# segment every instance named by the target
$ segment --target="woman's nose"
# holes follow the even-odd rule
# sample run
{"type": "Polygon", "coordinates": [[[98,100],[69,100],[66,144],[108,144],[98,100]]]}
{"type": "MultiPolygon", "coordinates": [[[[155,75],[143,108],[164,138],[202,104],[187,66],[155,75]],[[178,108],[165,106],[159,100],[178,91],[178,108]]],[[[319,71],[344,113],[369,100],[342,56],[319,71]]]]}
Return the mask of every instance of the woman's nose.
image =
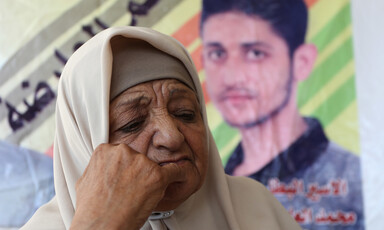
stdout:
{"type": "Polygon", "coordinates": [[[153,125],[154,130],[153,139],[153,145],[157,148],[164,148],[172,152],[178,150],[181,146],[184,141],[184,136],[179,129],[177,122],[171,115],[167,114],[162,114],[162,115],[154,118],[153,125]]]}

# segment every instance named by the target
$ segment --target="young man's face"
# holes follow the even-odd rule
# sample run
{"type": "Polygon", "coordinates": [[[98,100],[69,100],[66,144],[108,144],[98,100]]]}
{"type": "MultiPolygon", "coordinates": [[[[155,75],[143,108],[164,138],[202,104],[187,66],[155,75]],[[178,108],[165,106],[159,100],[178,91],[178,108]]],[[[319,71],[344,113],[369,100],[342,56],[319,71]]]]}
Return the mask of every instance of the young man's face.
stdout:
{"type": "Polygon", "coordinates": [[[291,64],[288,47],[284,40],[273,31],[269,23],[257,17],[248,16],[244,14],[235,12],[229,12],[214,15],[208,18],[203,27],[203,58],[208,92],[211,99],[229,124],[236,127],[248,127],[258,123],[258,121],[267,119],[273,111],[277,111],[284,106],[290,95],[291,73],[291,64]]]}

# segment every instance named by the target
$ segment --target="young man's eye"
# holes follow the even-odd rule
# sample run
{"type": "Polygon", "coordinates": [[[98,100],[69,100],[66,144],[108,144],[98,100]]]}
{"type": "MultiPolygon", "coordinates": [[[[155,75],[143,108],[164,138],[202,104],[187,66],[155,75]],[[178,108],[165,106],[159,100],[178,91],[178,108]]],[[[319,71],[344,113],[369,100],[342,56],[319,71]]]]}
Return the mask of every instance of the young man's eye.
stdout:
{"type": "Polygon", "coordinates": [[[208,52],[208,56],[210,60],[216,61],[221,60],[225,58],[226,58],[227,54],[226,54],[225,50],[221,49],[214,49],[216,50],[212,50],[208,52]]]}
{"type": "Polygon", "coordinates": [[[138,119],[127,123],[127,124],[118,129],[118,131],[120,131],[124,133],[130,133],[138,131],[142,126],[145,121],[144,119],[138,119]]]}
{"type": "Polygon", "coordinates": [[[249,60],[259,60],[265,58],[266,54],[266,53],[260,50],[256,49],[251,49],[246,51],[246,58],[249,60]]]}

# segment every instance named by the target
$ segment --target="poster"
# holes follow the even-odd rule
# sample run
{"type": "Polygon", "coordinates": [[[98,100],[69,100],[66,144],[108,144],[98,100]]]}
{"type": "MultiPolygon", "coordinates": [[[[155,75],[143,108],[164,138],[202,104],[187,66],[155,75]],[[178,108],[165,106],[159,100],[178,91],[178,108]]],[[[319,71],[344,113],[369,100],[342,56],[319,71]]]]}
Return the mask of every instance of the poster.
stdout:
{"type": "Polygon", "coordinates": [[[226,173],[238,176],[248,176],[264,184],[284,206],[304,229],[364,229],[364,219],[361,171],[356,100],[350,8],[350,1],[337,1],[331,11],[325,1],[224,1],[204,0],[202,10],[201,35],[203,46],[202,58],[204,63],[206,86],[210,100],[217,109],[225,122],[221,122],[213,132],[217,140],[227,139],[224,143],[227,147],[234,135],[240,135],[241,142],[231,149],[228,159],[224,156],[226,173]]]}

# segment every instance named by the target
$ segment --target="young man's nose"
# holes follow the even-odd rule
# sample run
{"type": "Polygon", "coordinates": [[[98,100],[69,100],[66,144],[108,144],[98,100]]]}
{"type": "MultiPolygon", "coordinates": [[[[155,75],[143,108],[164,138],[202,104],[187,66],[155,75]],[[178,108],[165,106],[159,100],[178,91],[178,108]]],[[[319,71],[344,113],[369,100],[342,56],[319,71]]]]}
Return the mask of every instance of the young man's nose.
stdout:
{"type": "Polygon", "coordinates": [[[246,75],[245,70],[241,67],[241,62],[234,58],[230,59],[229,59],[223,69],[223,83],[227,86],[239,86],[245,84],[247,84],[246,79],[246,75]]]}
{"type": "Polygon", "coordinates": [[[153,145],[157,148],[164,148],[172,152],[173,151],[177,151],[180,147],[184,141],[184,136],[179,129],[175,119],[168,114],[162,114],[161,116],[154,118],[154,121],[152,123],[154,132],[152,137],[153,139],[153,145]]]}

